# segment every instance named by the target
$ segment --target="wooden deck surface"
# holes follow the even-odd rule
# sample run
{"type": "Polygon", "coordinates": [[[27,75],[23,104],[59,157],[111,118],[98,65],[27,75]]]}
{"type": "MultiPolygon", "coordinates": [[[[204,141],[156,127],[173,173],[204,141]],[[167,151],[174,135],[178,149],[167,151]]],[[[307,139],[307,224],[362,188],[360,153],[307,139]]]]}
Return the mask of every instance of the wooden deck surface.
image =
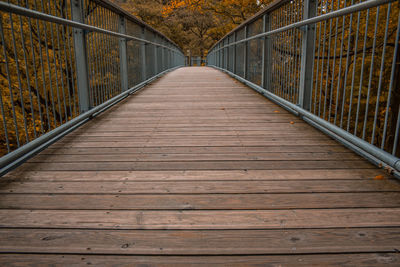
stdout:
{"type": "Polygon", "coordinates": [[[1,179],[0,186],[0,266],[40,266],[50,264],[66,266],[82,265],[107,266],[188,266],[192,265],[259,266],[400,266],[400,185],[368,162],[255,92],[220,72],[210,68],[191,67],[179,69],[165,76],[135,95],[130,97],[67,136],[1,179]],[[383,180],[373,179],[378,175],[385,175],[383,180]]]}

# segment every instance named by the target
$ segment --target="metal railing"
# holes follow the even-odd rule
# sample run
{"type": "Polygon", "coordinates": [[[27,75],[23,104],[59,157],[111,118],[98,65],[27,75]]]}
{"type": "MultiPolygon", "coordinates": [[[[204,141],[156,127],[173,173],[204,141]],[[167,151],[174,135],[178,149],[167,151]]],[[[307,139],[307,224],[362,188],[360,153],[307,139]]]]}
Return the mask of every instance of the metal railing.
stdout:
{"type": "Polygon", "coordinates": [[[400,56],[399,41],[400,19],[400,1],[380,0],[357,1],[353,0],[338,1],[297,0],[285,1],[276,2],[232,31],[210,49],[207,57],[208,65],[223,70],[287,109],[300,116],[307,122],[333,137],[379,166],[383,167],[398,177],[400,169],[400,148],[399,139],[400,117],[400,56]]]}
{"type": "Polygon", "coordinates": [[[102,110],[116,103],[166,72],[184,64],[184,55],[178,46],[156,30],[145,24],[108,1],[102,0],[11,0],[7,2],[0,1],[0,118],[0,175],[38,151],[56,139],[74,129],[102,110]]]}

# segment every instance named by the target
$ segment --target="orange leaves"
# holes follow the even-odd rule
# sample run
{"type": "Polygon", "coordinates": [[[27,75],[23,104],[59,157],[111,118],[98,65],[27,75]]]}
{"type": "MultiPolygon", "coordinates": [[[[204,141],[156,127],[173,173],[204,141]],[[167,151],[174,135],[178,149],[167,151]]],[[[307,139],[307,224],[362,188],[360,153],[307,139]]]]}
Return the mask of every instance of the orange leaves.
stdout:
{"type": "Polygon", "coordinates": [[[175,0],[173,1],[172,1],[163,7],[163,9],[162,13],[164,17],[168,16],[170,14],[175,10],[181,8],[188,8],[192,10],[201,10],[201,8],[200,4],[202,4],[203,0],[175,0]]]}
{"type": "Polygon", "coordinates": [[[375,180],[383,180],[384,178],[384,176],[382,175],[378,175],[373,178],[375,180]]]}

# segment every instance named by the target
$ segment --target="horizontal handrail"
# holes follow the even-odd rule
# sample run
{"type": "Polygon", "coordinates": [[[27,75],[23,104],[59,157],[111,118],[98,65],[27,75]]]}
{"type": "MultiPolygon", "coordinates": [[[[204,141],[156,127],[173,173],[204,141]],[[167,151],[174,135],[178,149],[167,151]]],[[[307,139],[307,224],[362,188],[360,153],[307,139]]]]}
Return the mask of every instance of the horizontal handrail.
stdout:
{"type": "Polygon", "coordinates": [[[236,42],[230,43],[217,49],[213,50],[213,48],[217,45],[220,41],[213,46],[210,50],[212,50],[215,52],[233,45],[236,45],[256,39],[267,37],[273,35],[293,29],[311,25],[320,22],[325,21],[330,19],[344,16],[349,14],[366,10],[375,7],[388,3],[397,1],[399,0],[369,0],[335,11],[330,12],[326,14],[320,15],[320,16],[302,20],[280,28],[263,33],[258,34],[254,36],[246,38],[236,42]]]}
{"type": "Polygon", "coordinates": [[[22,7],[9,3],[0,1],[0,10],[7,12],[11,12],[15,14],[37,19],[50,22],[57,23],[57,24],[69,26],[81,29],[91,32],[91,31],[109,35],[126,39],[127,40],[132,40],[145,43],[145,44],[149,44],[173,50],[179,52],[183,53],[181,49],[176,48],[172,48],[158,43],[153,42],[140,38],[108,30],[86,24],[66,19],[54,16],[33,10],[22,7]]]}
{"type": "Polygon", "coordinates": [[[295,1],[277,1],[231,32],[213,46],[207,56],[208,65],[224,71],[300,117],[379,166],[400,177],[399,141],[400,123],[400,104],[393,92],[400,90],[400,57],[399,52],[400,6],[398,1],[388,0],[368,0],[357,3],[353,1],[334,1],[299,0],[295,1]]]}

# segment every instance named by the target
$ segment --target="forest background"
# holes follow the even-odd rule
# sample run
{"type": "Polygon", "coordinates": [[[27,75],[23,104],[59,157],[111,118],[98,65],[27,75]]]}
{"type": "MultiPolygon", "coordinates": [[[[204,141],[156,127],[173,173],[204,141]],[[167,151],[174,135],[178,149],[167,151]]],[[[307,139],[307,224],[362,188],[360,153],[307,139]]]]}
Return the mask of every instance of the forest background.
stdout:
{"type": "Polygon", "coordinates": [[[204,57],[211,46],[236,27],[272,2],[274,0],[185,0],[181,1],[177,0],[111,0],[113,2],[163,33],[180,46],[187,55],[189,50],[191,55],[204,57]]]}

